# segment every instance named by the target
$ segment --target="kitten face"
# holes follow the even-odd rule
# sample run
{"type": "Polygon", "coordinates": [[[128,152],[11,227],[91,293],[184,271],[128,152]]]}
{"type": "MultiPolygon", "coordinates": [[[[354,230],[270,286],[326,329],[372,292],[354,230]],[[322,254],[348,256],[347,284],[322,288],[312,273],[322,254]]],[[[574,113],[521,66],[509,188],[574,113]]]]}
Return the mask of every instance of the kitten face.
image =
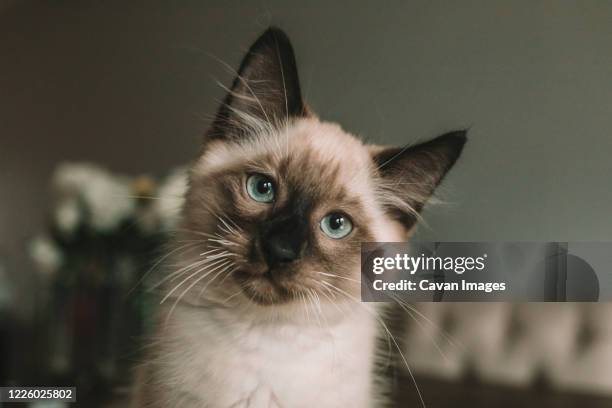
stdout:
{"type": "Polygon", "coordinates": [[[405,240],[427,198],[457,158],[465,140],[463,132],[448,134],[425,144],[403,149],[368,146],[336,125],[320,121],[305,106],[301,98],[293,51],[286,36],[278,30],[270,29],[251,47],[206,139],[202,155],[193,167],[184,212],[182,241],[195,243],[182,257],[189,275],[184,283],[184,288],[201,287],[199,291],[176,291],[188,301],[198,302],[198,296],[226,300],[230,298],[267,306],[290,303],[306,298],[355,300],[359,293],[360,243],[367,241],[398,241],[405,240]]]}
{"type": "Polygon", "coordinates": [[[360,242],[385,238],[398,239],[402,237],[402,226],[387,218],[374,198],[375,169],[368,148],[355,138],[334,125],[320,122],[317,118],[299,118],[291,122],[286,129],[241,142],[219,141],[209,148],[195,167],[185,215],[190,229],[217,234],[224,241],[217,244],[236,256],[232,274],[234,283],[243,287],[246,295],[259,303],[265,304],[289,301],[310,290],[331,292],[326,282],[354,294],[359,266],[360,242]],[[257,181],[264,192],[268,181],[273,195],[248,192],[252,185],[257,187],[257,181]],[[205,200],[209,202],[207,206],[197,205],[205,200]]]}

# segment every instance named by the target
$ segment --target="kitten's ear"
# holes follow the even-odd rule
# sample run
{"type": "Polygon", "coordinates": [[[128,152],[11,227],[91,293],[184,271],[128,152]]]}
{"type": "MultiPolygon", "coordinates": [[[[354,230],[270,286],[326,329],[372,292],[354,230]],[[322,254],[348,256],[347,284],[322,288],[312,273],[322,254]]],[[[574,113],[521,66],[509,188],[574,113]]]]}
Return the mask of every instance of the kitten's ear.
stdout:
{"type": "Polygon", "coordinates": [[[453,131],[445,134],[427,142],[409,147],[372,148],[372,157],[378,168],[378,174],[381,179],[382,196],[389,213],[405,225],[409,229],[418,220],[418,215],[429,198],[459,157],[467,140],[465,131],[453,131]]]}
{"type": "Polygon", "coordinates": [[[236,138],[271,126],[275,127],[293,117],[306,116],[306,110],[301,93],[295,57],[293,49],[289,39],[283,31],[274,27],[269,27],[253,44],[242,61],[236,77],[218,112],[212,127],[207,136],[209,139],[222,138],[236,138]]]}

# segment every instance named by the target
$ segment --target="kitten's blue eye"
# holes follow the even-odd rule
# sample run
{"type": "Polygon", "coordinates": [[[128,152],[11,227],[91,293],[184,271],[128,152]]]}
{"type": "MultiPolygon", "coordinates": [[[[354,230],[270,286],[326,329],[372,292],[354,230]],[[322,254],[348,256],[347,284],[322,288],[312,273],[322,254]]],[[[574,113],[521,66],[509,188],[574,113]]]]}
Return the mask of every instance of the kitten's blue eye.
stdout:
{"type": "Polygon", "coordinates": [[[323,218],[320,223],[321,228],[324,233],[330,237],[334,239],[340,239],[345,237],[352,231],[353,227],[351,220],[345,215],[341,213],[330,213],[323,218]]]}
{"type": "Polygon", "coordinates": [[[250,176],[247,180],[246,184],[246,188],[249,195],[252,199],[259,202],[268,203],[274,201],[275,194],[273,181],[269,177],[259,174],[255,174],[250,176]]]}

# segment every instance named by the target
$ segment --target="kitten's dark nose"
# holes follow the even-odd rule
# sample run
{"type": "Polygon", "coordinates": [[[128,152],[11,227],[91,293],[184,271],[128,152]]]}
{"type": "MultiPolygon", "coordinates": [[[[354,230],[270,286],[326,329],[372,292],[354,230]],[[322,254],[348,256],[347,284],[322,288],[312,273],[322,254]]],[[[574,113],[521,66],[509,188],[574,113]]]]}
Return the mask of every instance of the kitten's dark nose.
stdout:
{"type": "Polygon", "coordinates": [[[269,263],[273,264],[290,262],[298,258],[300,249],[298,244],[296,242],[292,242],[291,237],[287,236],[283,235],[275,235],[268,238],[264,244],[264,252],[269,263]]]}
{"type": "Polygon", "coordinates": [[[289,263],[298,259],[301,255],[305,239],[305,232],[303,227],[297,222],[291,222],[285,219],[285,221],[267,226],[262,236],[262,251],[267,264],[271,267],[285,263],[289,263]]]}

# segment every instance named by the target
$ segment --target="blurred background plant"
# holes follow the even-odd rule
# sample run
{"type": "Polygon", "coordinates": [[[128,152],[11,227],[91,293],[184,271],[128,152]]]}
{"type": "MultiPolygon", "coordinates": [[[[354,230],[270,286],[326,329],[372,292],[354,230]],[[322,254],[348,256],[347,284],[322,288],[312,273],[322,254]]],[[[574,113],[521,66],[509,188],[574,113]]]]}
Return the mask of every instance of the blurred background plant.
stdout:
{"type": "Polygon", "coordinates": [[[132,178],[111,173],[100,167],[85,163],[68,163],[58,166],[51,180],[54,199],[49,209],[48,226],[30,241],[29,248],[30,259],[37,272],[30,293],[34,302],[33,320],[27,322],[21,321],[8,313],[7,308],[18,299],[11,299],[12,290],[4,270],[0,268],[0,311],[4,311],[11,326],[3,337],[2,354],[10,357],[10,364],[4,365],[0,381],[3,385],[46,384],[73,386],[78,388],[80,401],[100,401],[100,396],[111,396],[110,389],[122,386],[130,380],[129,366],[137,359],[141,345],[139,340],[149,325],[147,318],[152,315],[153,303],[140,284],[143,275],[150,269],[166,238],[175,226],[186,182],[184,169],[177,169],[158,181],[146,175],[132,178]]]}

